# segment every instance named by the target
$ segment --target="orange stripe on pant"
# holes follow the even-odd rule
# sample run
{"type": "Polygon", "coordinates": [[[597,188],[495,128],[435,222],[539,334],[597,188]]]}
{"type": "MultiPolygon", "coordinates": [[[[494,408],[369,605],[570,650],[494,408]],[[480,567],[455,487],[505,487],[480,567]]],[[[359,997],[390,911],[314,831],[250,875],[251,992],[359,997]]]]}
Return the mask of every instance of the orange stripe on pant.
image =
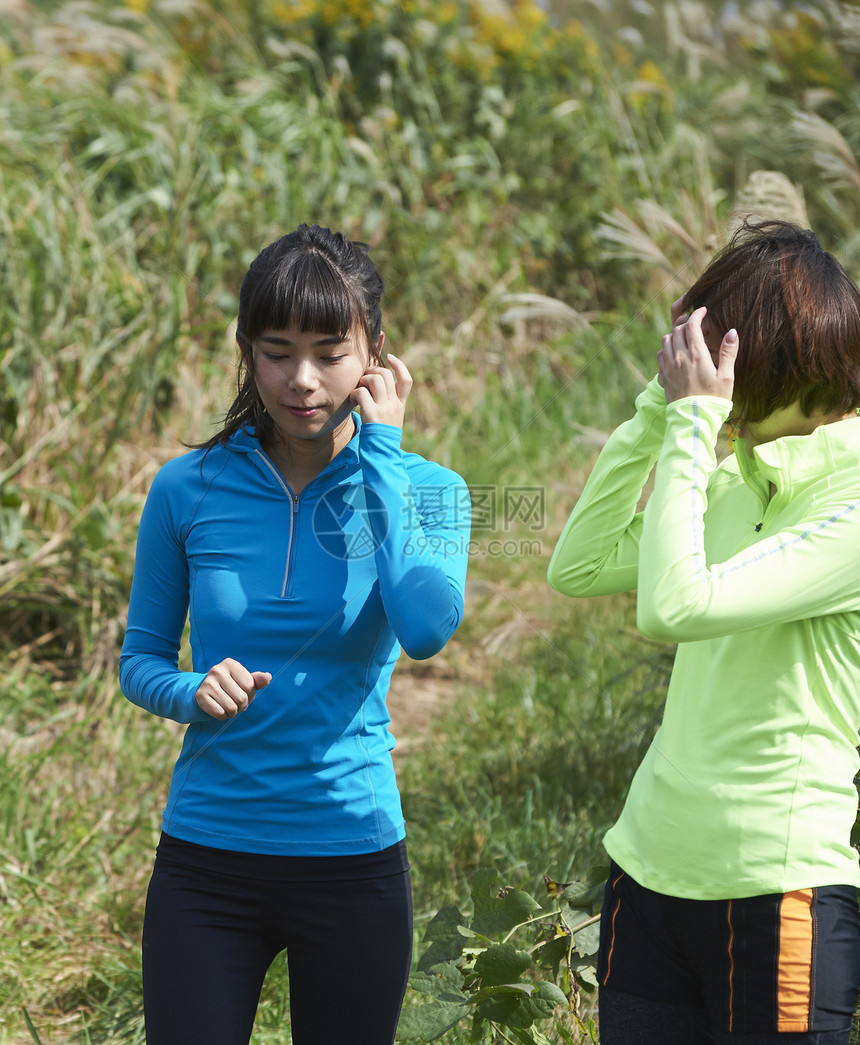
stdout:
{"type": "MultiPolygon", "coordinates": [[[[603,985],[606,986],[608,982],[611,970],[611,965],[615,944],[615,921],[619,911],[621,902],[619,898],[616,904],[611,921],[611,939],[609,951],[607,958],[606,974],[603,981],[603,985]]],[[[612,890],[625,876],[625,872],[621,872],[612,883],[612,890]]]]}
{"type": "Polygon", "coordinates": [[[780,905],[780,920],[777,988],[777,1026],[779,1032],[806,1032],[809,1028],[811,989],[813,934],[814,930],[812,910],[813,889],[802,889],[785,894],[780,905]]]}

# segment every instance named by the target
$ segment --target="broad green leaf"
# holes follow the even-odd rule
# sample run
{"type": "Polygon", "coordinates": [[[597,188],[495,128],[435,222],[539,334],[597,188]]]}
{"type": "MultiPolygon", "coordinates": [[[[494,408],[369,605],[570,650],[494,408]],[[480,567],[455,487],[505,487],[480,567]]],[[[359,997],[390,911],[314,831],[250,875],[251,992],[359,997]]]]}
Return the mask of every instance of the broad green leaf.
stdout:
{"type": "Polygon", "coordinates": [[[494,869],[480,869],[471,879],[471,894],[476,916],[470,926],[472,931],[484,935],[500,932],[505,932],[524,921],[535,911],[540,909],[540,905],[527,893],[517,890],[500,888],[498,871],[494,869]]]}
{"type": "Polygon", "coordinates": [[[470,880],[471,896],[474,907],[475,918],[494,909],[500,888],[499,883],[499,871],[489,868],[478,869],[470,880]]]}
{"type": "Polygon", "coordinates": [[[431,1003],[404,1009],[401,1014],[396,1035],[397,1041],[408,1041],[431,1042],[440,1037],[461,1019],[469,1013],[467,1004],[438,1000],[431,1003]]]}
{"type": "Polygon", "coordinates": [[[418,972],[427,972],[436,966],[454,961],[461,956],[464,941],[458,945],[455,941],[451,940],[435,941],[422,956],[417,965],[418,972]]]}
{"type": "Polygon", "coordinates": [[[464,977],[458,968],[452,963],[448,962],[434,966],[430,974],[423,971],[416,971],[409,977],[409,984],[416,991],[446,1000],[464,1003],[468,1001],[468,996],[462,992],[464,977]]]}
{"type": "Polygon", "coordinates": [[[483,984],[489,986],[510,983],[517,980],[521,975],[531,964],[531,959],[528,953],[520,950],[510,943],[503,943],[493,945],[477,957],[474,968],[476,973],[481,979],[483,984]]]}
{"type": "Polygon", "coordinates": [[[577,980],[587,989],[591,989],[598,986],[595,962],[593,958],[585,957],[575,961],[571,965],[571,970],[575,975],[577,980]]]}
{"type": "Polygon", "coordinates": [[[600,934],[600,922],[596,922],[580,930],[573,933],[573,941],[575,949],[582,955],[585,956],[596,954],[599,948],[600,934]]]}
{"type": "Polygon", "coordinates": [[[547,1037],[533,1026],[528,1029],[511,1028],[511,1032],[515,1039],[523,1045],[554,1045],[547,1037]]]}
{"type": "Polygon", "coordinates": [[[590,911],[575,907],[564,901],[560,906],[559,911],[564,922],[568,929],[572,930],[576,930],[585,922],[590,920],[592,916],[590,911]]]}
{"type": "Polygon", "coordinates": [[[422,956],[417,967],[419,971],[426,972],[435,966],[459,958],[466,944],[466,938],[461,930],[465,923],[458,909],[452,905],[447,905],[439,910],[430,923],[425,933],[424,939],[433,941],[428,949],[422,956]]]}
{"type": "Polygon", "coordinates": [[[485,935],[507,931],[524,922],[541,907],[529,893],[514,889],[509,889],[500,897],[495,897],[492,905],[484,909],[483,913],[476,917],[471,924],[471,929],[475,932],[485,935]]]}
{"type": "Polygon", "coordinates": [[[535,992],[537,986],[533,983],[520,981],[520,982],[486,986],[476,991],[471,998],[472,1004],[479,1004],[485,1000],[503,997],[510,997],[516,999],[528,997],[535,992]]]}
{"type": "Polygon", "coordinates": [[[439,910],[428,925],[423,938],[426,941],[434,941],[451,938],[458,935],[458,926],[467,924],[456,905],[446,905],[439,910]]]}
{"type": "Polygon", "coordinates": [[[571,937],[566,933],[562,932],[542,945],[533,955],[542,965],[554,968],[568,957],[571,941],[571,937]]]}
{"type": "Polygon", "coordinates": [[[518,992],[503,992],[498,988],[494,989],[499,993],[482,1001],[477,1009],[485,1018],[513,1028],[528,1028],[535,1020],[549,1018],[557,1006],[568,1004],[566,997],[556,985],[545,980],[533,985],[533,991],[528,995],[518,992]]]}

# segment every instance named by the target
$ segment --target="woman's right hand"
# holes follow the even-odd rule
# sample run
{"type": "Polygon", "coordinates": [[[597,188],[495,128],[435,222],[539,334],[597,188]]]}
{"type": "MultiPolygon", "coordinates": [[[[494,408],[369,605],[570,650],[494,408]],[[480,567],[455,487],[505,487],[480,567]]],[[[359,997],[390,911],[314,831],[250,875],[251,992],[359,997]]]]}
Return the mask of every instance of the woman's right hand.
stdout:
{"type": "Polygon", "coordinates": [[[662,346],[658,354],[659,381],[664,390],[667,404],[684,397],[700,395],[714,396],[731,400],[734,382],[734,364],[738,351],[738,334],[734,328],[725,333],[718,347],[711,351],[702,327],[707,311],[704,306],[692,311],[689,317],[679,314],[671,332],[662,338],[662,346]]]}
{"type": "Polygon", "coordinates": [[[237,661],[227,658],[210,669],[195,693],[195,699],[199,707],[207,714],[216,719],[229,719],[246,710],[254,698],[257,691],[266,687],[273,678],[269,672],[249,671],[237,661]]]}
{"type": "Polygon", "coordinates": [[[689,317],[689,313],[685,312],[684,305],[685,294],[672,303],[670,310],[671,320],[673,328],[681,323],[686,321],[689,317]]]}

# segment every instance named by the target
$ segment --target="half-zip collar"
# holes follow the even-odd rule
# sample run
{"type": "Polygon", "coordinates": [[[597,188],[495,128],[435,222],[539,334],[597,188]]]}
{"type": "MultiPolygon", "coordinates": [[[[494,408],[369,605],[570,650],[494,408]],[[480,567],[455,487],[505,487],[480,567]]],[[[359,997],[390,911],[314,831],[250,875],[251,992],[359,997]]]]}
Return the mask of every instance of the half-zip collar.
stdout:
{"type": "MultiPolygon", "coordinates": [[[[308,486],[335,471],[357,462],[359,457],[358,448],[361,420],[357,413],[352,413],[352,419],[355,425],[355,431],[351,439],[308,486]]],[[[224,444],[227,449],[233,452],[253,454],[257,451],[265,453],[257,436],[254,427],[250,426],[239,430],[224,444]]]]}
{"type": "Polygon", "coordinates": [[[734,450],[740,473],[745,483],[759,495],[765,507],[770,503],[769,484],[773,484],[776,491],[773,500],[789,500],[837,472],[842,464],[855,464],[860,450],[860,419],[850,418],[822,425],[807,435],[785,436],[757,445],[750,453],[744,438],[734,439],[734,450]]]}
{"type": "Polygon", "coordinates": [[[354,413],[355,432],[350,440],[316,477],[307,484],[299,494],[293,492],[274,463],[264,451],[253,428],[241,429],[224,445],[231,451],[246,454],[267,479],[278,486],[290,503],[288,535],[281,592],[282,599],[292,597],[295,557],[298,540],[299,518],[302,500],[315,501],[324,489],[328,487],[335,474],[359,463],[358,446],[361,422],[359,416],[354,413]]]}

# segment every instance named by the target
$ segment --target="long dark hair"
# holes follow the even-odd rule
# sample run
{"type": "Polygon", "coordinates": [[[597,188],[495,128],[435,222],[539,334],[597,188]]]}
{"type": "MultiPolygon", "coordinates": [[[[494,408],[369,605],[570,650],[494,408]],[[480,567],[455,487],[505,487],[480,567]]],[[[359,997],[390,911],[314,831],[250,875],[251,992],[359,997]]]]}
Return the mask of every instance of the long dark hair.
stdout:
{"type": "Polygon", "coordinates": [[[706,305],[709,319],[719,337],[734,326],[739,333],[739,352],[735,367],[733,414],[740,421],[759,422],[779,408],[798,402],[806,417],[816,411],[848,413],[860,404],[860,291],[835,258],[821,247],[813,231],[784,221],[746,222],[683,297],[686,312],[706,305]]]}
{"type": "Polygon", "coordinates": [[[266,329],[279,330],[293,325],[303,332],[311,331],[344,337],[358,325],[366,337],[372,352],[378,342],[382,327],[381,302],[384,285],[364,243],[351,241],[338,232],[318,226],[303,225],[262,249],[245,275],[240,291],[237,338],[240,354],[237,377],[237,395],[227,412],[221,430],[196,448],[208,450],[225,442],[241,428],[254,427],[257,438],[264,443],[273,433],[273,422],[264,409],[256,387],[252,346],[255,338],[266,329]]]}

